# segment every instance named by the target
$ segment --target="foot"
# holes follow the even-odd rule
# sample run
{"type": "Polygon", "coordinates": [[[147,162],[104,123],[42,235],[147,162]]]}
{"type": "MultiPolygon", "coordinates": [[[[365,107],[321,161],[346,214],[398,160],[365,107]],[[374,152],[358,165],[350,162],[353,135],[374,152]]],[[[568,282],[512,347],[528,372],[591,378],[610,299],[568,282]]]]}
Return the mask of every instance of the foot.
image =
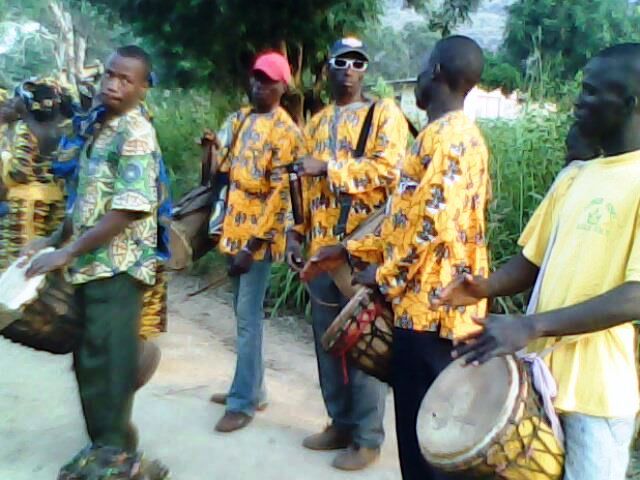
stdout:
{"type": "Polygon", "coordinates": [[[226,412],[222,418],[218,422],[215,427],[215,430],[222,433],[229,433],[234,431],[239,430],[245,427],[254,419],[250,416],[240,412],[226,412]]]}
{"type": "Polygon", "coordinates": [[[380,452],[380,448],[370,449],[351,445],[343,452],[339,453],[333,461],[332,466],[337,469],[347,471],[355,471],[365,469],[373,463],[379,458],[380,452]]]}
{"type": "MultiPolygon", "coordinates": [[[[210,401],[217,404],[222,405],[226,405],[228,396],[228,394],[220,393],[215,393],[210,397],[210,401]]],[[[257,411],[263,411],[267,409],[268,403],[267,401],[261,401],[257,407],[257,411]]]]}
{"type": "Polygon", "coordinates": [[[158,346],[148,341],[141,341],[139,344],[138,365],[138,369],[136,381],[136,391],[148,383],[157,369],[161,358],[161,352],[158,346]]]}
{"type": "Polygon", "coordinates": [[[323,432],[312,435],[304,439],[303,444],[305,448],[318,451],[326,451],[343,449],[349,446],[351,442],[351,434],[332,425],[329,425],[323,432]]]}

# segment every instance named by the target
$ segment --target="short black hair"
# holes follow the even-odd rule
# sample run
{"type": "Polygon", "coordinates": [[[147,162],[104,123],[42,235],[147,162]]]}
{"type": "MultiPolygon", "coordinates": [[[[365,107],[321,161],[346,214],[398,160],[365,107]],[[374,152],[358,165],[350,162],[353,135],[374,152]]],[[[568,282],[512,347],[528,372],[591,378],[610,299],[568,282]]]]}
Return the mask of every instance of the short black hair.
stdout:
{"type": "Polygon", "coordinates": [[[132,58],[136,59],[140,61],[145,65],[146,75],[151,83],[151,72],[153,71],[152,62],[150,55],[142,48],[136,45],[126,45],[128,46],[123,46],[116,49],[116,54],[122,57],[128,58],[132,58]]]}
{"type": "Polygon", "coordinates": [[[634,95],[640,95],[640,43],[621,43],[607,48],[598,53],[594,58],[608,59],[614,61],[620,68],[624,70],[625,85],[629,92],[634,95]]]}
{"type": "Polygon", "coordinates": [[[439,64],[441,71],[450,87],[454,90],[466,94],[480,81],[484,67],[484,54],[481,47],[472,39],[468,37],[460,35],[452,35],[437,42],[431,55],[435,62],[439,64]]]}

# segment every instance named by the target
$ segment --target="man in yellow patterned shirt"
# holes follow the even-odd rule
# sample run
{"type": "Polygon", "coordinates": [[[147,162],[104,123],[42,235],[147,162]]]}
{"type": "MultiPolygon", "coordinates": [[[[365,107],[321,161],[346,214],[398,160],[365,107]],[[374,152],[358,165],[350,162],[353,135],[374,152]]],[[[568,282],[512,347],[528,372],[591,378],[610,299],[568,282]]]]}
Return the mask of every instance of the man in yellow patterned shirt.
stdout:
{"type": "Polygon", "coordinates": [[[430,124],[421,132],[402,166],[400,182],[392,197],[380,232],[349,243],[347,247],[351,255],[372,265],[355,276],[358,282],[380,290],[391,303],[395,318],[392,371],[399,453],[403,480],[434,480],[456,478],[435,470],[423,459],[416,433],[417,414],[424,395],[437,376],[451,361],[452,339],[474,330],[473,316],[482,316],[486,311],[486,301],[468,309],[435,310],[432,305],[442,288],[460,272],[487,273],[488,259],[485,237],[485,211],[490,192],[487,149],[479,129],[463,112],[465,96],[481,78],[484,62],[482,50],[472,39],[460,36],[452,36],[440,41],[433,50],[426,67],[418,77],[416,97],[419,106],[427,110],[430,124]]]}
{"type": "MultiPolygon", "coordinates": [[[[324,247],[333,247],[384,204],[397,181],[397,173],[406,148],[408,125],[401,111],[391,99],[373,103],[362,96],[362,83],[368,65],[369,57],[361,41],[352,37],[337,41],[330,51],[329,77],[334,102],[312,118],[307,129],[309,155],[301,163],[304,181],[305,224],[297,226],[288,236],[289,257],[301,260],[301,242],[306,237],[309,242],[309,254],[314,255],[324,247]],[[363,152],[356,152],[360,138],[365,142],[363,152]],[[363,126],[370,122],[369,133],[363,126]]],[[[337,456],[333,467],[345,470],[363,469],[376,459],[384,437],[383,422],[386,387],[377,380],[350,366],[345,380],[342,362],[322,349],[321,337],[347,301],[326,273],[313,280],[310,285],[315,297],[331,307],[312,299],[312,314],[320,383],[326,407],[333,423],[323,432],[305,439],[304,446],[314,450],[348,449],[337,456]]]]}
{"type": "Polygon", "coordinates": [[[234,309],[237,321],[237,361],[234,379],[228,394],[214,394],[211,401],[226,405],[226,413],[215,426],[218,432],[231,432],[245,427],[252,419],[256,410],[266,407],[266,396],[264,386],[264,366],[262,358],[263,305],[272,263],[284,258],[285,242],[285,225],[290,209],[286,167],[299,157],[304,146],[302,134],[287,112],[279,104],[291,77],[290,68],[286,59],[278,53],[267,53],[258,57],[252,70],[251,85],[252,108],[242,109],[231,116],[220,131],[218,141],[223,148],[223,161],[219,169],[229,174],[230,185],[227,206],[219,246],[221,252],[229,257],[229,273],[233,280],[234,296],[234,309]]]}

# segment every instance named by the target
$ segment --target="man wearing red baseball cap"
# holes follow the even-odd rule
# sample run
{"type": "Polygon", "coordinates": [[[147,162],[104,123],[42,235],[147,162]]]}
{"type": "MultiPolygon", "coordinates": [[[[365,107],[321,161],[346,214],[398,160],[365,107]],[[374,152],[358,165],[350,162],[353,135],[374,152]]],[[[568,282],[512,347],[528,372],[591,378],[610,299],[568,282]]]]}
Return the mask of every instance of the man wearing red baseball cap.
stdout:
{"type": "Polygon", "coordinates": [[[234,378],[228,393],[212,395],[211,402],[226,405],[226,412],[214,428],[219,432],[231,432],[245,427],[252,419],[256,410],[262,410],[267,406],[262,355],[263,319],[263,305],[272,263],[283,259],[285,250],[285,223],[290,207],[286,166],[302,155],[304,145],[302,133],[285,110],[279,104],[291,78],[291,71],[287,61],[280,53],[268,52],[258,56],[251,71],[251,107],[243,108],[229,117],[218,133],[218,143],[221,147],[219,171],[229,175],[229,192],[219,245],[220,251],[228,257],[230,275],[233,281],[234,307],[237,323],[237,360],[234,378]]]}

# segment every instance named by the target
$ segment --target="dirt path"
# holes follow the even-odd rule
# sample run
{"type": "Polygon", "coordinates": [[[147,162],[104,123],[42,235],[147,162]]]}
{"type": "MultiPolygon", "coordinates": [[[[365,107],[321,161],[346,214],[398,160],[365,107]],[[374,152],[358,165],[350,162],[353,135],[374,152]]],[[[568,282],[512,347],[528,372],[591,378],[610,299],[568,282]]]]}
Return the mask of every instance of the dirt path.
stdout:
{"type": "MultiPolygon", "coordinates": [[[[304,321],[281,319],[268,321],[266,327],[267,386],[271,404],[246,430],[229,435],[215,434],[212,427],[223,412],[223,407],[211,405],[207,400],[212,391],[225,391],[233,371],[235,326],[230,309],[220,298],[220,294],[209,292],[187,300],[186,293],[195,289],[197,280],[188,276],[173,279],[170,291],[170,332],[158,339],[163,351],[163,360],[157,374],[136,398],[134,417],[141,432],[141,446],[150,457],[160,458],[171,467],[174,480],[276,480],[352,479],[399,480],[390,394],[386,419],[388,437],[380,462],[368,471],[346,475],[331,468],[332,454],[307,452],[299,445],[306,434],[320,430],[327,421],[317,384],[317,376],[309,326],[304,321]]],[[[32,351],[0,339],[0,480],[53,480],[61,464],[78,451],[86,442],[69,356],[59,357],[32,351]]]]}

